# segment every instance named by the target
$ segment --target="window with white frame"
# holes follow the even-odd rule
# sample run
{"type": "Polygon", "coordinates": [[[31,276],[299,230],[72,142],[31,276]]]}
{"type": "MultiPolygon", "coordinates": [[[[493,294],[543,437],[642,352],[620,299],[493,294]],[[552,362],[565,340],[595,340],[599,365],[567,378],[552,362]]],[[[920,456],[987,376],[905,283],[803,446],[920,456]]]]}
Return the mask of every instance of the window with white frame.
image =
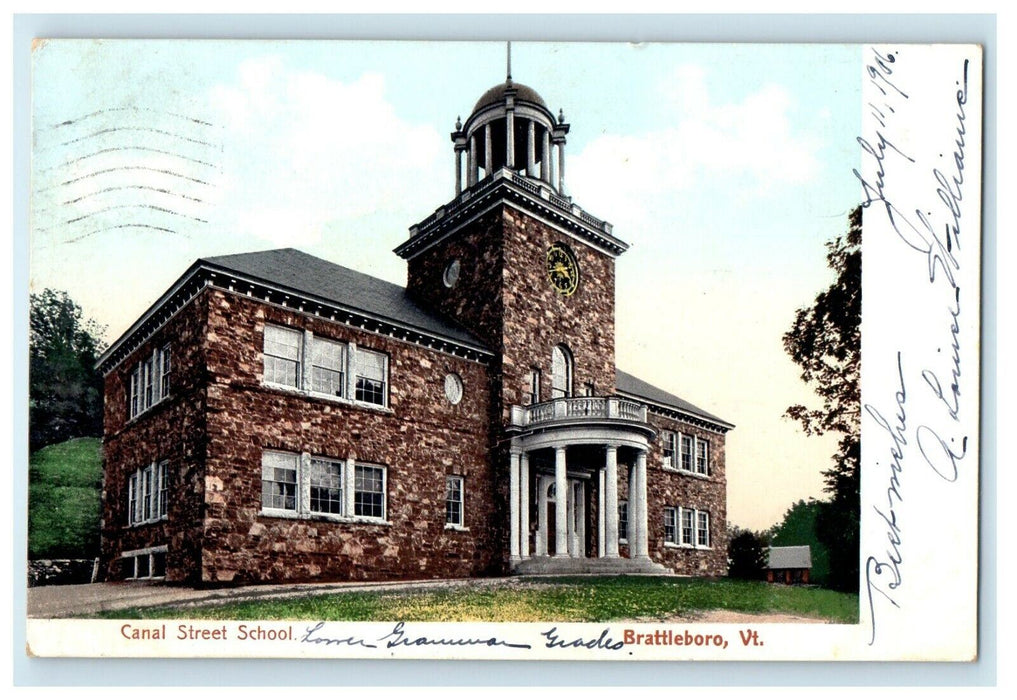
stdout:
{"type": "MultiPolygon", "coordinates": [[[[711,547],[710,516],[708,511],[698,510],[691,508],[680,507],[675,509],[678,513],[681,526],[680,539],[680,544],[687,547],[706,548],[711,547]]],[[[668,508],[665,508],[665,520],[667,516],[668,508]]]]}
{"type": "Polygon", "coordinates": [[[695,438],[696,452],[696,472],[707,476],[709,473],[708,459],[709,445],[708,441],[700,438],[695,438]]]}
{"type": "Polygon", "coordinates": [[[303,352],[303,333],[297,330],[275,326],[266,325],[264,331],[264,382],[296,388],[300,388],[302,376],[301,367],[301,360],[303,352]]]}
{"type": "Polygon", "coordinates": [[[676,434],[665,430],[662,434],[663,468],[668,469],[678,469],[675,462],[676,450],[676,434]]]}
{"type": "Polygon", "coordinates": [[[464,500],[463,477],[459,476],[450,475],[446,477],[446,517],[445,521],[447,526],[456,527],[464,527],[464,500]]]}
{"type": "Polygon", "coordinates": [[[618,522],[618,531],[619,541],[623,542],[627,542],[628,538],[628,505],[627,501],[618,501],[618,508],[619,515],[618,522]]]}
{"type": "Polygon", "coordinates": [[[166,559],[168,548],[165,544],[139,550],[126,551],[121,554],[121,560],[123,564],[123,576],[127,579],[155,579],[164,578],[166,574],[166,559]]]}
{"type": "Polygon", "coordinates": [[[529,402],[531,405],[540,403],[541,399],[540,383],[542,374],[540,369],[532,368],[530,372],[530,400],[529,402]]]}
{"type": "Polygon", "coordinates": [[[139,469],[128,477],[128,490],[127,499],[128,503],[127,516],[128,525],[137,525],[155,522],[168,517],[168,461],[164,460],[139,469]]]}
{"type": "Polygon", "coordinates": [[[691,509],[681,508],[681,521],[682,525],[681,540],[681,544],[686,545],[694,546],[695,542],[695,511],[691,509]]]}
{"type": "Polygon", "coordinates": [[[710,547],[710,542],[709,513],[705,511],[697,511],[697,545],[701,547],[710,547]]]}
{"type": "Polygon", "coordinates": [[[679,469],[686,471],[692,471],[693,467],[693,436],[682,434],[680,437],[680,460],[679,469]]]}
{"type": "Polygon", "coordinates": [[[170,396],[170,346],[166,345],[155,350],[148,356],[135,365],[129,376],[128,383],[128,406],[129,418],[134,418],[170,396]]]}
{"type": "Polygon", "coordinates": [[[262,514],[283,517],[334,517],[384,520],[386,515],[386,469],[380,466],[357,464],[352,461],[273,450],[265,450],[262,457],[262,514]]]}
{"type": "Polygon", "coordinates": [[[385,470],[380,467],[360,465],[355,466],[356,471],[354,501],[354,512],[356,516],[381,519],[385,519],[385,470]]]}
{"type": "Polygon", "coordinates": [[[343,473],[344,463],[340,461],[315,458],[310,460],[310,475],[309,510],[313,513],[326,513],[338,515],[342,515],[344,510],[343,491],[343,473]]]}
{"type": "Polygon", "coordinates": [[[386,405],[386,393],[387,357],[383,354],[358,348],[356,362],[356,400],[382,406],[386,405]]]}
{"type": "Polygon", "coordinates": [[[573,364],[571,353],[565,345],[559,345],[552,349],[552,361],[551,365],[552,373],[551,399],[567,397],[572,396],[572,386],[573,364]]]}
{"type": "Polygon", "coordinates": [[[664,507],[664,537],[665,543],[678,545],[678,528],[677,509],[673,507],[664,507]]]}
{"type": "Polygon", "coordinates": [[[346,348],[344,344],[318,337],[312,337],[311,363],[312,371],[311,384],[311,392],[341,397],[345,396],[346,372],[346,348]]]}
{"type": "Polygon", "coordinates": [[[262,458],[262,508],[267,510],[297,511],[297,475],[300,459],[300,455],[293,453],[271,452],[265,451],[262,458]]]}
{"type": "Polygon", "coordinates": [[[266,384],[294,389],[314,395],[346,399],[381,406],[387,406],[388,384],[388,358],[385,354],[354,345],[317,336],[310,332],[266,324],[264,331],[264,380],[266,384]],[[351,386],[350,377],[354,379],[351,386]]]}

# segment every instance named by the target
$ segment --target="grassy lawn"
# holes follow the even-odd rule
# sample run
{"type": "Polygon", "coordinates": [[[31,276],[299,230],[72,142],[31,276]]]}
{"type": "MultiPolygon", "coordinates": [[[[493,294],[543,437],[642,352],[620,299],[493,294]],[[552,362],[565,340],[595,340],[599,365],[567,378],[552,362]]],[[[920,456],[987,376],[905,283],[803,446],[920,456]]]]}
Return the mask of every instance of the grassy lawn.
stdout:
{"type": "Polygon", "coordinates": [[[97,438],[79,438],[43,448],[31,455],[29,466],[29,557],[34,559],[43,558],[86,558],[98,555],[101,477],[101,440],[97,438]]]}
{"type": "Polygon", "coordinates": [[[387,592],[352,592],[285,599],[243,601],[199,607],[132,609],[106,613],[110,618],[171,618],[345,621],[395,620],[408,621],[536,621],[595,622],[626,619],[659,620],[717,608],[748,613],[778,613],[815,617],[839,623],[856,623],[858,618],[858,597],[815,588],[806,589],[743,581],[621,576],[592,578],[517,579],[492,585],[442,590],[387,592]]]}

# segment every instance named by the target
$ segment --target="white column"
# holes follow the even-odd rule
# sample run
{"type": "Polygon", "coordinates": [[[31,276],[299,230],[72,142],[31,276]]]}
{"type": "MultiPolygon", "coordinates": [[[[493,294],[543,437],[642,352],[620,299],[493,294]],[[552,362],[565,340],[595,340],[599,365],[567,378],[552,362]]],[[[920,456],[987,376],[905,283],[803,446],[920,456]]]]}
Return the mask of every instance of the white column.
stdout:
{"type": "Polygon", "coordinates": [[[567,504],[566,447],[556,447],[555,452],[556,514],[555,530],[556,550],[555,557],[568,557],[567,518],[567,504]]]}
{"type": "Polygon", "coordinates": [[[648,515],[647,492],[646,451],[638,451],[635,468],[636,494],[635,499],[639,505],[638,519],[636,520],[637,542],[634,556],[641,558],[648,558],[648,515]]]}
{"type": "Polygon", "coordinates": [[[475,135],[470,135],[469,146],[467,181],[468,187],[471,187],[477,183],[477,166],[476,139],[475,135]]]}
{"type": "Polygon", "coordinates": [[[536,145],[535,140],[535,123],[532,119],[528,121],[527,144],[527,154],[526,173],[528,177],[535,177],[536,162],[535,149],[536,145]]]}
{"type": "Polygon", "coordinates": [[[564,148],[565,144],[563,140],[558,146],[558,189],[560,195],[565,196],[564,178],[565,172],[565,161],[564,148]]]}
{"type": "Polygon", "coordinates": [[[530,490],[529,483],[529,465],[528,454],[524,452],[521,456],[520,461],[520,556],[524,559],[529,558],[530,554],[529,540],[530,524],[530,519],[529,514],[530,510],[529,497],[530,490]]]}
{"type": "Polygon", "coordinates": [[[548,506],[547,497],[547,480],[543,477],[539,475],[536,479],[538,511],[538,525],[536,537],[536,552],[537,556],[547,556],[548,552],[547,541],[547,531],[548,527],[547,516],[547,510],[548,506]]]}
{"type": "Polygon", "coordinates": [[[550,135],[546,127],[543,131],[542,145],[541,162],[541,179],[549,185],[552,183],[550,171],[550,135]]]}
{"type": "Polygon", "coordinates": [[[598,557],[603,557],[605,553],[605,471],[602,469],[598,471],[598,502],[597,506],[598,518],[598,542],[597,551],[598,557]]]}
{"type": "Polygon", "coordinates": [[[514,141],[514,113],[510,109],[506,114],[506,165],[510,170],[515,170],[514,155],[515,146],[514,141]]]}
{"type": "Polygon", "coordinates": [[[606,557],[617,558],[619,554],[619,533],[617,488],[618,484],[617,461],[617,446],[607,445],[606,450],[605,501],[606,557]]]}
{"type": "Polygon", "coordinates": [[[457,198],[461,194],[462,188],[462,151],[457,147],[455,151],[455,157],[456,161],[455,168],[455,190],[457,198]]]}
{"type": "Polygon", "coordinates": [[[489,123],[484,125],[485,147],[485,166],[486,176],[490,176],[492,172],[493,168],[492,138],[491,131],[491,125],[489,123]]]}
{"type": "Polygon", "coordinates": [[[568,546],[567,550],[570,557],[577,557],[575,517],[576,502],[574,496],[574,482],[567,481],[567,520],[566,531],[568,546]]]}
{"type": "Polygon", "coordinates": [[[514,562],[519,561],[519,489],[520,455],[516,452],[510,452],[510,492],[509,496],[510,506],[510,560],[514,562]]]}

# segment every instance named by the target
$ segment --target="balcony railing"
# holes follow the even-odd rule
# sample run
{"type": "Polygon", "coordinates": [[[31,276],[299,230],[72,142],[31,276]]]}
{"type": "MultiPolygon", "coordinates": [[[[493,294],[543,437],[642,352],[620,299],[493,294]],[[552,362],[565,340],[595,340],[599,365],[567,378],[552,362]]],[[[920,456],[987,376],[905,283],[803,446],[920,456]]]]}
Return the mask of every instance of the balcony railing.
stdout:
{"type": "Polygon", "coordinates": [[[528,406],[511,406],[511,424],[517,427],[530,427],[548,423],[571,422],[582,422],[592,420],[610,420],[647,422],[647,407],[640,403],[615,397],[575,397],[561,398],[528,406]]]}

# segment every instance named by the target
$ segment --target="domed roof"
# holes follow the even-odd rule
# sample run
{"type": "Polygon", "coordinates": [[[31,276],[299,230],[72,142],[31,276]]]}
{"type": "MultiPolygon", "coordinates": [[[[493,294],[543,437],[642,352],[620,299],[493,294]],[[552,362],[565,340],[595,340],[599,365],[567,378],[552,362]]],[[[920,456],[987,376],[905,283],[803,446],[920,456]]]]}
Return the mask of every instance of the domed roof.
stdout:
{"type": "Polygon", "coordinates": [[[473,111],[475,113],[488,106],[495,104],[504,103],[504,93],[510,86],[516,90],[516,100],[524,100],[536,104],[547,110],[547,105],[537,92],[532,88],[521,83],[515,82],[510,83],[508,81],[488,89],[477,102],[473,111]]]}

